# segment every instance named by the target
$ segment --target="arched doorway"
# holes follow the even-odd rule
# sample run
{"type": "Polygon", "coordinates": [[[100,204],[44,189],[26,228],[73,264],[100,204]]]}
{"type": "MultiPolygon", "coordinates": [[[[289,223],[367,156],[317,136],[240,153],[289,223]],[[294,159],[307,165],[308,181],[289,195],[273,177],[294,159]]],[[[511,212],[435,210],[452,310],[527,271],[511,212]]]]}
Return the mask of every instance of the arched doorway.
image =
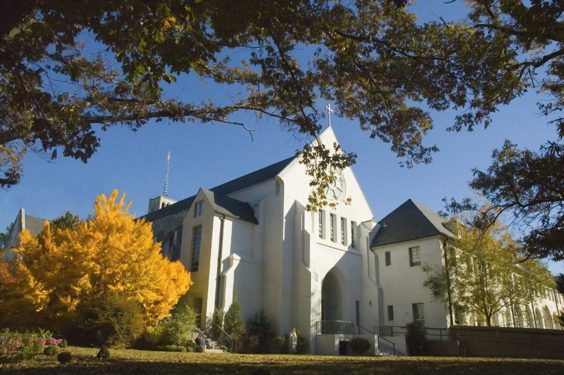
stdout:
{"type": "Polygon", "coordinates": [[[321,304],[322,332],[327,334],[344,333],[350,329],[351,322],[347,322],[346,297],[348,293],[346,282],[340,270],[334,267],[326,275],[322,282],[322,299],[321,304]]]}

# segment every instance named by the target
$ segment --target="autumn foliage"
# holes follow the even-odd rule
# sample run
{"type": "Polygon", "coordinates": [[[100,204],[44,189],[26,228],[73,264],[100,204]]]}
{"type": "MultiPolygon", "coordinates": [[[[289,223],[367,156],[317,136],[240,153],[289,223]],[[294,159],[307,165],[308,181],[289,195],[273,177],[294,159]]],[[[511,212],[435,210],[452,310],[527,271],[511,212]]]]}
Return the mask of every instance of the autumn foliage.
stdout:
{"type": "Polygon", "coordinates": [[[191,283],[190,277],[181,263],[170,261],[161,254],[161,244],[154,242],[151,225],[143,220],[134,220],[133,215],[128,214],[129,205],[124,204],[125,194],[118,201],[118,191],[114,190],[110,196],[101,195],[95,200],[95,216],[71,228],[53,229],[47,221],[42,233],[35,237],[26,231],[21,233],[19,246],[13,250],[18,256],[0,268],[0,325],[5,326],[27,327],[40,325],[63,333],[84,322],[83,311],[90,311],[109,299],[123,301],[115,304],[121,306],[137,305],[138,317],[144,327],[152,326],[168,316],[180,297],[186,293],[191,283]]]}

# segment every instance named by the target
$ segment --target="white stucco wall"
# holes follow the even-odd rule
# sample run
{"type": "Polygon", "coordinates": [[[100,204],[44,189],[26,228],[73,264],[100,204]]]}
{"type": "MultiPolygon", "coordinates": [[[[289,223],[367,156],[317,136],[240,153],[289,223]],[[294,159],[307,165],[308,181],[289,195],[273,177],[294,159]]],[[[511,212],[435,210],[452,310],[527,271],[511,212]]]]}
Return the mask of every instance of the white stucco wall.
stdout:
{"type": "Polygon", "coordinates": [[[382,289],[381,324],[387,326],[404,326],[413,321],[412,303],[424,303],[424,322],[427,327],[440,328],[446,328],[448,313],[445,301],[437,301],[431,294],[430,289],[422,285],[427,278],[427,274],[422,268],[427,265],[435,270],[442,265],[441,236],[435,236],[427,238],[404,242],[378,247],[374,251],[378,259],[378,276],[382,289]],[[409,247],[420,246],[421,266],[410,266],[409,255],[409,247]],[[394,319],[388,321],[387,306],[393,305],[394,313],[394,319]],[[391,259],[391,265],[385,266],[385,251],[390,251],[391,259]]]}

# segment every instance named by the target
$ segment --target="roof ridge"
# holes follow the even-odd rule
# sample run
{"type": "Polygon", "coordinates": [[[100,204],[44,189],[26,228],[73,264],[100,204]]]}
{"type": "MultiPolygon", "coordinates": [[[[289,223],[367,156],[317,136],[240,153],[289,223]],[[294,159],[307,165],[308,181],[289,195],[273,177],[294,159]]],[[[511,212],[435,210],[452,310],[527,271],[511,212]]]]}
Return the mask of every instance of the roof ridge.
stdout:
{"type": "MultiPolygon", "coordinates": [[[[255,185],[271,178],[277,175],[295,159],[297,155],[290,157],[238,177],[206,190],[226,196],[231,193],[255,185]]],[[[163,208],[146,214],[140,217],[150,221],[159,220],[160,218],[180,212],[189,208],[196,195],[192,195],[163,208]]]]}

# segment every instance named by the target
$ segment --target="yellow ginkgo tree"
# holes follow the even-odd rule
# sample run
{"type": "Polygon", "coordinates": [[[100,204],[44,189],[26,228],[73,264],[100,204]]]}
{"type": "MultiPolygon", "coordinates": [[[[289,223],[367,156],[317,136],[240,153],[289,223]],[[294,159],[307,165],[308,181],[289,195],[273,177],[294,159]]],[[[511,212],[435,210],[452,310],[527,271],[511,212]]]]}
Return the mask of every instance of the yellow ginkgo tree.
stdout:
{"type": "Polygon", "coordinates": [[[161,244],[154,241],[151,225],[143,220],[136,220],[128,212],[130,204],[124,204],[125,194],[118,199],[119,192],[115,189],[110,196],[100,195],[95,202],[95,216],[69,228],[51,228],[49,222],[45,222],[43,231],[35,237],[25,230],[21,233],[19,246],[14,249],[17,257],[0,267],[0,323],[4,326],[27,327],[37,325],[42,325],[60,332],[72,329],[69,325],[78,324],[76,320],[85,319],[78,314],[87,306],[94,306],[105,301],[123,300],[120,306],[137,305],[143,327],[152,326],[169,315],[181,296],[186,293],[191,283],[190,276],[180,262],[172,262],[161,254],[161,244]]]}

